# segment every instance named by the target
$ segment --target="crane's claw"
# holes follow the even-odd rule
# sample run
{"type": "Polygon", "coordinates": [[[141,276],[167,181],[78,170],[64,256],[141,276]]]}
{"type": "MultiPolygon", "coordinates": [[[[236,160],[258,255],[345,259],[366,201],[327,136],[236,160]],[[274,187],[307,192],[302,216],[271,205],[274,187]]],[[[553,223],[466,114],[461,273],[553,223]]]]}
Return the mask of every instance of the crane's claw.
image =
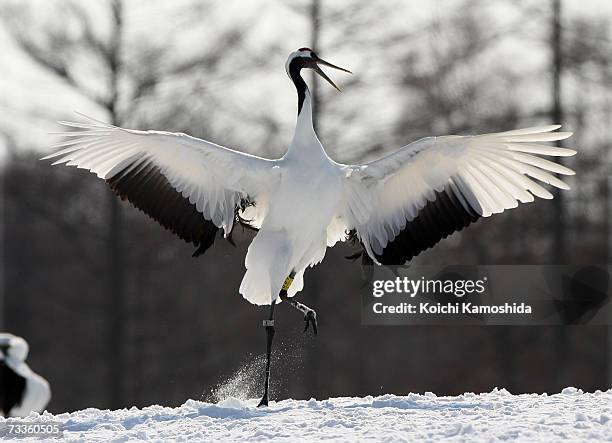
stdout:
{"type": "Polygon", "coordinates": [[[318,330],[317,325],[317,321],[316,314],[314,310],[309,310],[306,314],[304,318],[305,324],[304,332],[306,332],[308,329],[311,323],[312,323],[313,330],[315,335],[317,335],[318,330]]]}

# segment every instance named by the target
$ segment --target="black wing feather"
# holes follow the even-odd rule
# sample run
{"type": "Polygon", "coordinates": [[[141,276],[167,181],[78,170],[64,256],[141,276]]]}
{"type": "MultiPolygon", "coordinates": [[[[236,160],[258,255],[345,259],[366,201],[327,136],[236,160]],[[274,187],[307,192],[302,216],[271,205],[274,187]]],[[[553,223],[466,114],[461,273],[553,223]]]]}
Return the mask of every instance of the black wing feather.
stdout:
{"type": "Polygon", "coordinates": [[[479,214],[467,203],[467,199],[461,195],[457,196],[458,189],[448,186],[443,190],[435,193],[434,199],[426,204],[419,212],[416,218],[406,222],[405,228],[400,231],[397,236],[386,245],[381,254],[375,254],[378,261],[384,265],[401,265],[412,259],[425,250],[432,247],[444,238],[466,227],[480,218],[479,214]]]}
{"type": "Polygon", "coordinates": [[[197,248],[193,255],[195,257],[203,254],[214,243],[218,228],[211,221],[204,218],[203,214],[198,211],[196,206],[174,189],[156,165],[151,163],[141,168],[129,165],[112,177],[106,180],[110,187],[122,200],[126,200],[180,238],[189,243],[193,243],[197,248]]]}

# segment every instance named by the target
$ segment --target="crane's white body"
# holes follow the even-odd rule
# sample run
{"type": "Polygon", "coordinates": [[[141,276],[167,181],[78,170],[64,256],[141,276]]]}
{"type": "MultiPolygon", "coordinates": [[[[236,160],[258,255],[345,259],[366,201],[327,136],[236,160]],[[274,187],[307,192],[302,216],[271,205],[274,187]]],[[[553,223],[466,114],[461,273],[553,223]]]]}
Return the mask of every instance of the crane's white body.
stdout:
{"type": "Polygon", "coordinates": [[[285,279],[291,272],[297,274],[288,292],[290,297],[303,288],[303,270],[322,261],[327,247],[347,238],[347,232],[352,231],[374,263],[382,262],[388,250],[396,253],[423,233],[431,238],[406,257],[411,257],[480,217],[486,217],[534,200],[534,196],[551,199],[553,195],[533,179],[564,189],[570,188],[551,173],[571,175],[574,171],[538,156],[572,156],[575,150],[540,144],[570,137],[570,132],[553,132],[561,126],[544,126],[484,135],[432,137],[419,140],[375,161],[359,165],[341,165],[328,157],[313,129],[310,94],[295,64],[295,60],[313,63],[311,50],[301,49],[290,55],[286,68],[298,91],[298,116],[294,135],[287,153],[280,159],[270,160],[236,151],[183,134],[123,129],[102,123],[61,123],[84,131],[62,133],[69,139],[55,146],[63,148],[47,157],[61,157],[56,162],[88,169],[115,186],[123,180],[121,195],[185,240],[194,242],[192,232],[182,235],[176,230],[184,229],[185,222],[179,215],[176,221],[169,212],[183,210],[200,220],[208,220],[229,235],[239,215],[259,230],[248,250],[245,274],[239,291],[251,304],[271,304],[277,297],[285,279]],[[167,211],[151,203],[158,193],[166,199],[172,193],[167,211]],[[415,235],[407,228],[419,225],[415,235]],[[254,206],[243,207],[243,201],[253,202],[254,206]],[[396,243],[403,231],[410,234],[396,243]],[[433,213],[427,205],[437,203],[433,213]],[[181,207],[177,206],[177,198],[184,200],[181,207]]]}
{"type": "Polygon", "coordinates": [[[278,294],[285,279],[291,272],[296,272],[296,278],[289,290],[291,296],[303,288],[303,273],[306,267],[314,265],[323,260],[328,243],[328,228],[336,214],[343,197],[342,182],[345,173],[341,166],[328,157],[313,129],[311,111],[311,98],[307,92],[302,110],[298,117],[294,136],[288,151],[274,166],[278,174],[277,185],[273,187],[268,198],[269,208],[260,230],[250,246],[246,258],[247,271],[241,284],[240,291],[246,299],[255,304],[269,304],[278,294]]]}

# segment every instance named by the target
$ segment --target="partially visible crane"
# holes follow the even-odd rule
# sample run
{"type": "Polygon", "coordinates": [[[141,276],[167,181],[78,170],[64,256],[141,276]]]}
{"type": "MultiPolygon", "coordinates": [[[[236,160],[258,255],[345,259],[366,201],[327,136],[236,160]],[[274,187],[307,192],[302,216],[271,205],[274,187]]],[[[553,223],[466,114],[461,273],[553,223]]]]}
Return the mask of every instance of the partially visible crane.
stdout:
{"type": "Polygon", "coordinates": [[[33,412],[42,412],[50,400],[51,394],[49,383],[40,376],[34,373],[25,362],[29,348],[25,340],[19,337],[6,333],[0,333],[0,413],[5,417],[21,417],[26,416],[33,412]]]}

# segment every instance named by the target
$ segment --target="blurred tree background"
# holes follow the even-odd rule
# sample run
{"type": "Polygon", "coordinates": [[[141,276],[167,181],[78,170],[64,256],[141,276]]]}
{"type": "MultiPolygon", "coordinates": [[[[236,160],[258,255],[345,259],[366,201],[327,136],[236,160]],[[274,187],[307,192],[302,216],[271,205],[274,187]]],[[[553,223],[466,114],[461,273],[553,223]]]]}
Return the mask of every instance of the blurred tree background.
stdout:
{"type": "MultiPolygon", "coordinates": [[[[197,0],[102,0],[87,3],[74,0],[4,0],[0,6],[0,44],[5,50],[0,64],[5,74],[0,91],[2,164],[3,268],[0,328],[28,339],[31,346],[30,366],[50,380],[54,395],[49,409],[54,412],[84,408],[182,404],[186,399],[255,392],[265,341],[261,321],[268,309],[251,306],[237,294],[251,233],[238,233],[236,249],[219,240],[203,258],[191,259],[192,249],[130,206],[111,196],[104,183],[85,171],[53,167],[37,160],[56,140],[57,120],[75,118],[72,109],[127,127],[185,132],[227,146],[270,157],[281,156],[290,140],[295,112],[295,92],[283,69],[286,56],[300,46],[311,46],[330,61],[350,68],[356,75],[338,80],[345,92],[340,95],[323,84],[315,86],[317,130],[333,159],[351,163],[382,155],[422,136],[490,132],[559,121],[576,134],[570,141],[580,152],[566,163],[578,172],[563,199],[533,203],[488,219],[444,241],[413,261],[419,264],[504,264],[607,263],[609,259],[609,126],[612,116],[612,8],[604,0],[494,1],[475,0],[386,2],[307,0],[258,2],[197,0]]],[[[318,311],[321,333],[317,338],[301,335],[301,316],[281,306],[277,319],[279,344],[273,382],[274,396],[300,398],[432,391],[438,394],[488,391],[497,385],[513,392],[555,392],[570,384],[588,390],[609,388],[612,377],[610,329],[602,326],[556,327],[481,327],[449,326],[363,327],[360,322],[361,270],[345,258],[351,247],[342,244],[329,251],[325,262],[306,273],[306,288],[299,296],[318,311]]]]}

